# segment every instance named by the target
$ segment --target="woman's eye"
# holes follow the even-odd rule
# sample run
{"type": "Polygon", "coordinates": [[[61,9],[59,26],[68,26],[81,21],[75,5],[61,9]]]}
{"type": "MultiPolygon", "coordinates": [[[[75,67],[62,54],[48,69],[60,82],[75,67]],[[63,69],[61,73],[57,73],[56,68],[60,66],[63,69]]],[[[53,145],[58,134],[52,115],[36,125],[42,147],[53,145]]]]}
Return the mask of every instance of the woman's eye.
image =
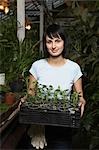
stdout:
{"type": "Polygon", "coordinates": [[[57,39],[56,42],[60,42],[62,40],[57,39]]]}
{"type": "Polygon", "coordinates": [[[48,42],[48,44],[52,42],[50,41],[46,41],[47,44],[48,42]]]}

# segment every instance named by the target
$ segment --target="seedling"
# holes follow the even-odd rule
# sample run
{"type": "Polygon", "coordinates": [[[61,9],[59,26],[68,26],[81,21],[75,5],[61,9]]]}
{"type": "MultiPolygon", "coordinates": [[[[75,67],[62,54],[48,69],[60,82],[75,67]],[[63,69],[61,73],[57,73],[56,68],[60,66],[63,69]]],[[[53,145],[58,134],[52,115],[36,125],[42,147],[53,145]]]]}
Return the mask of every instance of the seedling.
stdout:
{"type": "Polygon", "coordinates": [[[51,110],[49,109],[53,110],[64,111],[68,110],[68,108],[72,108],[74,111],[78,107],[79,95],[77,92],[73,92],[70,96],[70,93],[68,93],[68,90],[61,90],[60,85],[55,91],[52,85],[49,85],[49,87],[45,85],[39,84],[38,82],[34,82],[36,83],[33,83],[33,87],[35,84],[35,87],[36,91],[34,96],[32,96],[28,95],[27,99],[27,103],[29,103],[29,106],[33,107],[37,109],[44,109],[51,110]]]}

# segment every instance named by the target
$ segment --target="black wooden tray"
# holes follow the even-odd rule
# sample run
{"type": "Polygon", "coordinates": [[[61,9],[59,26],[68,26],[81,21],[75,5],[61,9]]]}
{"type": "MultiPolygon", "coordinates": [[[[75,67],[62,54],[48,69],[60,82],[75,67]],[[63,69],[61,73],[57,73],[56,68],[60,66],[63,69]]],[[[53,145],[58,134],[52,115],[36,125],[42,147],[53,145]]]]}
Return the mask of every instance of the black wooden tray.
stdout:
{"type": "Polygon", "coordinates": [[[79,128],[80,122],[80,110],[75,111],[75,113],[71,113],[69,110],[65,111],[50,110],[42,109],[44,110],[40,109],[33,109],[33,107],[27,106],[24,102],[21,106],[19,114],[19,121],[20,123],[29,124],[35,124],[48,125],[59,126],[70,127],[75,128],[79,128]]]}

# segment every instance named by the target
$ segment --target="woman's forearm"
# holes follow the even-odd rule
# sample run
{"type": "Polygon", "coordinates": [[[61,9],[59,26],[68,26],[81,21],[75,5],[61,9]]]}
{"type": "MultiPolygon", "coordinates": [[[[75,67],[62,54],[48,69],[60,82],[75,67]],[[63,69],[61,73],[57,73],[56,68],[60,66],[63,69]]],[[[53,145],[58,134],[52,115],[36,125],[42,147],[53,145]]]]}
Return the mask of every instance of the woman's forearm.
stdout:
{"type": "Polygon", "coordinates": [[[74,87],[77,93],[79,93],[80,97],[83,97],[83,93],[82,84],[82,79],[81,78],[77,80],[75,84],[74,82],[74,87]]]}
{"type": "Polygon", "coordinates": [[[34,76],[30,75],[29,78],[28,91],[26,92],[30,95],[34,96],[36,92],[36,78],[35,80],[34,76]]]}

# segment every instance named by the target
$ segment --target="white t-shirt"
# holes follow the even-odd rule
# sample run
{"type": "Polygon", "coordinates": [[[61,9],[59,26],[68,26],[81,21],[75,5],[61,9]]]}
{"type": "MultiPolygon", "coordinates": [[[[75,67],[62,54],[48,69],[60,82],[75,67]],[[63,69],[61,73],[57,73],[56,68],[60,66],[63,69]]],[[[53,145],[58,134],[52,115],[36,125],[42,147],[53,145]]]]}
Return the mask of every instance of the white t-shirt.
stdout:
{"type": "Polygon", "coordinates": [[[68,59],[67,60],[65,64],[59,67],[52,66],[48,63],[46,59],[40,59],[33,63],[29,71],[35,78],[38,82],[39,84],[46,85],[48,88],[51,84],[55,90],[56,89],[57,89],[59,85],[60,87],[60,89],[63,90],[68,90],[68,93],[70,93],[72,88],[72,86],[82,75],[82,73],[79,65],[76,63],[68,59]]]}

